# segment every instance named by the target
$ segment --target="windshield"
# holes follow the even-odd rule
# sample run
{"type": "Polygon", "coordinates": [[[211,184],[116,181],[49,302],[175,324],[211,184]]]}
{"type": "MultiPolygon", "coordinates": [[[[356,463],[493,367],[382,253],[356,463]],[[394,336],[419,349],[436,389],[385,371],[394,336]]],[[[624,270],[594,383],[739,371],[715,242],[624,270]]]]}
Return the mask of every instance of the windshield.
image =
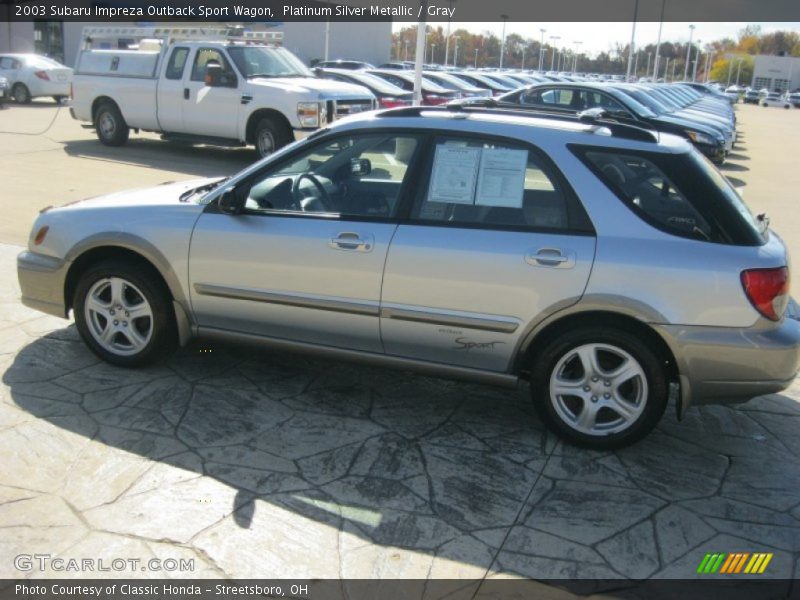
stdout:
{"type": "Polygon", "coordinates": [[[600,89],[606,89],[614,98],[623,103],[626,108],[640,117],[649,118],[656,116],[656,113],[630,95],[616,88],[609,87],[600,89]]]}
{"type": "Polygon", "coordinates": [[[622,92],[632,97],[655,113],[657,115],[663,114],[668,111],[666,107],[654,99],[647,93],[639,89],[626,87],[621,89],[622,92]]]}
{"type": "Polygon", "coordinates": [[[403,89],[377,76],[371,74],[358,72],[351,72],[340,76],[353,82],[362,84],[371,88],[371,89],[380,93],[393,95],[397,94],[406,93],[403,89]]]}
{"type": "Polygon", "coordinates": [[[293,54],[283,48],[276,48],[260,46],[237,46],[228,48],[228,52],[239,70],[246,78],[257,77],[314,77],[313,73],[293,54]]]}

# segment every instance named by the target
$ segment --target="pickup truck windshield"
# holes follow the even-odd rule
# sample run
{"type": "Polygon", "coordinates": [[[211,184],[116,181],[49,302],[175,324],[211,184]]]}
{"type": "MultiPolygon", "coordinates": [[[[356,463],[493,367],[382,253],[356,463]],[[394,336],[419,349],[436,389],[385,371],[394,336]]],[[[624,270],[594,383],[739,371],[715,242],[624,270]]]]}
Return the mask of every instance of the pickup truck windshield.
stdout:
{"type": "Polygon", "coordinates": [[[313,73],[296,57],[290,52],[282,48],[277,48],[258,46],[243,46],[241,47],[229,47],[228,52],[241,73],[247,78],[260,77],[314,77],[313,73]]]}

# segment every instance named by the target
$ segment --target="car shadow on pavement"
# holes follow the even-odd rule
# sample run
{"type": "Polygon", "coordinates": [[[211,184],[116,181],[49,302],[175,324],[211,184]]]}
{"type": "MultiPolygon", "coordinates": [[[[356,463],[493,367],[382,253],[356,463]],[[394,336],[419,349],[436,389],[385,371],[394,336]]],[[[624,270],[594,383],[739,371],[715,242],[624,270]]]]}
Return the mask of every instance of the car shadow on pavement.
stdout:
{"type": "Polygon", "coordinates": [[[73,140],[63,142],[64,151],[70,156],[109,162],[117,162],[136,165],[144,167],[162,169],[167,168],[188,175],[196,175],[201,177],[233,174],[255,162],[258,158],[255,152],[248,148],[222,148],[210,146],[194,146],[189,144],[144,138],[131,138],[123,147],[111,147],[103,145],[97,140],[73,140]]]}
{"type": "Polygon", "coordinates": [[[738,172],[750,171],[750,168],[744,165],[727,161],[718,167],[721,171],[725,172],[729,171],[738,172]]]}
{"type": "Polygon", "coordinates": [[[370,367],[242,347],[191,344],[161,366],[137,370],[114,368],[93,357],[71,326],[47,334],[20,348],[2,377],[11,395],[3,400],[7,421],[0,431],[0,447],[14,447],[15,460],[0,465],[0,484],[63,498],[90,528],[107,533],[164,541],[199,550],[228,576],[253,577],[268,571],[288,577],[412,577],[481,578],[491,571],[539,579],[581,579],[565,587],[577,593],[616,589],[646,578],[690,578],[706,552],[776,549],[771,571],[786,579],[791,578],[800,525],[800,437],[800,404],[790,395],[771,395],[742,406],[692,409],[681,424],[670,407],[658,429],[639,444],[617,452],[590,452],[559,443],[538,421],[526,394],[370,367]]]}

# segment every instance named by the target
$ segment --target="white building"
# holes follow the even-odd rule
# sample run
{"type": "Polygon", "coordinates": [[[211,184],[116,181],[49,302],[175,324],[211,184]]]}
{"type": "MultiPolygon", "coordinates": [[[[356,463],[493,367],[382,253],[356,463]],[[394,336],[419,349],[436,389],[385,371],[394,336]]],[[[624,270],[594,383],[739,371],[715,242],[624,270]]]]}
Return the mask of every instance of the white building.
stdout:
{"type": "MultiPolygon", "coordinates": [[[[99,23],[65,22],[55,21],[19,22],[3,21],[2,7],[0,9],[0,52],[36,53],[49,56],[68,66],[74,66],[81,41],[81,32],[85,25],[99,25],[99,23]]],[[[330,22],[329,49],[329,59],[339,58],[366,61],[376,65],[389,60],[391,45],[391,22],[330,22]]],[[[284,45],[308,65],[312,60],[324,58],[326,22],[283,22],[270,29],[284,32],[284,45]]],[[[154,23],[109,23],[109,25],[128,26],[148,26],[154,23]]],[[[262,30],[266,25],[245,23],[245,27],[262,30]]],[[[196,21],[184,25],[199,26],[196,21]]]]}
{"type": "Polygon", "coordinates": [[[754,59],[754,72],[751,86],[756,89],[766,88],[773,91],[795,90],[800,88],[800,57],[757,55],[754,59]]]}

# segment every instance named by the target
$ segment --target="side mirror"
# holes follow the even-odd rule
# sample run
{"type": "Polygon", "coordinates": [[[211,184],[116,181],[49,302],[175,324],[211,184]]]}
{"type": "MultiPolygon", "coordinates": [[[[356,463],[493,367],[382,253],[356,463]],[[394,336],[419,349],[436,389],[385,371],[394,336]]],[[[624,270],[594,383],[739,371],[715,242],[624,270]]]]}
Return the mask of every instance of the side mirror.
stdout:
{"type": "Polygon", "coordinates": [[[229,188],[222,192],[222,194],[218,197],[217,204],[220,211],[229,215],[235,215],[241,212],[243,203],[240,200],[236,192],[235,188],[229,188]]]}
{"type": "Polygon", "coordinates": [[[365,159],[353,158],[351,161],[351,167],[350,171],[352,176],[362,176],[369,175],[372,170],[371,162],[369,159],[365,159]]]}

